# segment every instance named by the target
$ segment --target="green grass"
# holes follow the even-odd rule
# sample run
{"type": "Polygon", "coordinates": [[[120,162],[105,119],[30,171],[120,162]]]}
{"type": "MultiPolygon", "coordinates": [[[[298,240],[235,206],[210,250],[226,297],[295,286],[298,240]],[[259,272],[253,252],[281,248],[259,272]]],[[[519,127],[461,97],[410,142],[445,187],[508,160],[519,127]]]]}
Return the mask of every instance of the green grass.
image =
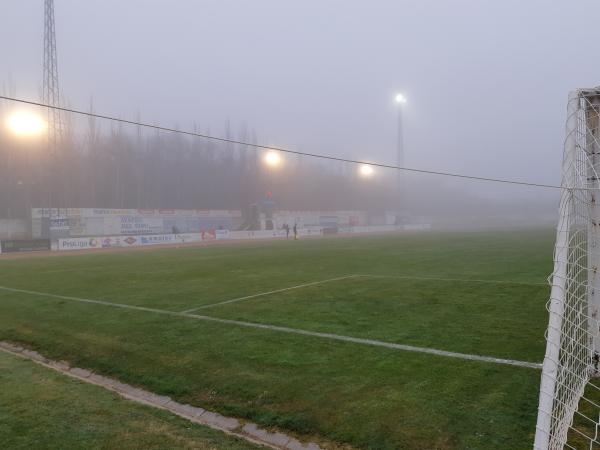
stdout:
{"type": "MultiPolygon", "coordinates": [[[[272,425],[369,449],[520,449],[532,446],[540,371],[460,360],[176,317],[0,291],[0,338],[30,345],[46,354],[190,403],[272,425]]],[[[176,311],[319,280],[353,274],[499,280],[543,284],[552,267],[553,233],[545,230],[515,232],[424,234],[290,241],[110,254],[106,253],[0,261],[0,285],[18,288],[176,311]]],[[[489,356],[538,362],[543,358],[548,288],[542,285],[357,277],[200,310],[201,314],[489,356]]]]}
{"type": "Polygon", "coordinates": [[[0,446],[5,449],[87,449],[94,448],[160,449],[247,450],[260,448],[206,427],[191,423],[167,412],[133,403],[101,388],[83,383],[18,357],[0,352],[0,446]]]}
{"type": "Polygon", "coordinates": [[[233,305],[226,304],[209,309],[201,309],[198,313],[231,319],[285,326],[314,331],[318,331],[459,352],[538,362],[546,344],[538,327],[531,327],[531,316],[539,313],[539,306],[547,300],[547,286],[537,286],[438,281],[364,278],[360,277],[301,289],[252,299],[233,305]],[[516,299],[527,299],[522,305],[516,299]]]}

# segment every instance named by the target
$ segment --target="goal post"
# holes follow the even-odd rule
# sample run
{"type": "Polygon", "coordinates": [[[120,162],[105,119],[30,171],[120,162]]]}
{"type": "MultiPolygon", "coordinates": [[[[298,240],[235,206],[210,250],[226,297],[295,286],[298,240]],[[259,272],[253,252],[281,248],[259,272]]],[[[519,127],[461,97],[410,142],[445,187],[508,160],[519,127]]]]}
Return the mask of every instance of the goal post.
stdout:
{"type": "Polygon", "coordinates": [[[600,307],[600,198],[598,174],[600,170],[600,88],[575,90],[569,95],[565,142],[562,169],[562,185],[554,258],[551,293],[548,304],[549,318],[546,340],[546,351],[542,369],[538,414],[534,446],[535,450],[584,449],[600,448],[600,387],[596,386],[593,379],[598,373],[598,363],[600,351],[599,317],[600,307]]]}

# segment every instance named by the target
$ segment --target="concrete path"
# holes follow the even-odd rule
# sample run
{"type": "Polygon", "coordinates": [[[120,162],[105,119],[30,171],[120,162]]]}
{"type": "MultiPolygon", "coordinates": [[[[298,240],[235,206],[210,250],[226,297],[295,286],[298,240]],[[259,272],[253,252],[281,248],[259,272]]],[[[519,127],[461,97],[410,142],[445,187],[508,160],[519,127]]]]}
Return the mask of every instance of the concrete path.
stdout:
{"type": "Polygon", "coordinates": [[[280,450],[321,450],[320,446],[312,442],[303,443],[285,434],[277,432],[272,433],[250,422],[241,423],[238,419],[224,416],[201,408],[179,403],[166,396],[161,396],[153,393],[121,382],[115,379],[102,376],[81,368],[71,367],[66,363],[49,360],[37,352],[0,340],[0,351],[25,358],[79,380],[105,388],[135,402],[166,410],[195,423],[209,427],[265,447],[280,450]]]}

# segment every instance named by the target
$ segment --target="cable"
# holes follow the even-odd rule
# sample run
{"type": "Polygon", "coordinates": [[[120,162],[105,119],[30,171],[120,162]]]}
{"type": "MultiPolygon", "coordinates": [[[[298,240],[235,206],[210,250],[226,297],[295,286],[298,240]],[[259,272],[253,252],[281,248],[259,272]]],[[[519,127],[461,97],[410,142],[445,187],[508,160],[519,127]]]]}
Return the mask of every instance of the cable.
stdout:
{"type": "Polygon", "coordinates": [[[60,107],[8,96],[0,95],[0,99],[36,106],[102,119],[168,132],[203,138],[216,141],[241,145],[250,146],[256,148],[278,151],[285,153],[353,164],[362,164],[377,167],[419,173],[482,181],[544,188],[561,189],[562,187],[558,185],[554,185],[513,180],[468,175],[455,173],[412,168],[380,163],[376,163],[312,153],[305,152],[278,147],[269,146],[253,143],[213,136],[189,131],[181,130],[124,119],[68,108],[60,107]]]}

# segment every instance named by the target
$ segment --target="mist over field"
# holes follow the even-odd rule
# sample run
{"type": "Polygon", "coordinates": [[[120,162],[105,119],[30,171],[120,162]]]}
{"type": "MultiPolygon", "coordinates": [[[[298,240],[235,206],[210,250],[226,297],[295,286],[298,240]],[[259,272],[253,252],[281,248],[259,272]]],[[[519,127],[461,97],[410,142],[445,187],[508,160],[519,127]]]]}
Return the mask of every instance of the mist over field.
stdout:
{"type": "Polygon", "coordinates": [[[475,450],[600,448],[600,389],[593,383],[600,374],[600,207],[600,60],[598,56],[598,0],[547,1],[415,0],[1,0],[0,5],[0,379],[9,389],[0,389],[0,448],[67,448],[280,449],[475,450]]]}
{"type": "MultiPolygon", "coordinates": [[[[62,106],[230,139],[332,156],[413,168],[555,185],[559,185],[567,92],[573,88],[597,84],[600,63],[588,56],[595,50],[587,33],[595,26],[592,0],[549,5],[545,1],[485,3],[474,1],[377,2],[377,6],[357,1],[299,2],[169,1],[90,1],[56,0],[56,37],[62,106]],[[403,159],[397,157],[398,109],[402,108],[403,159]],[[398,91],[408,100],[402,106],[393,102],[398,91]]],[[[25,218],[32,207],[246,209],[268,196],[279,210],[367,210],[379,218],[387,211],[400,211],[405,220],[457,226],[552,223],[556,214],[559,190],[455,179],[440,176],[402,172],[377,167],[367,178],[355,164],[282,154],[278,168],[264,164],[265,150],[163,132],[65,113],[63,117],[63,138],[56,152],[49,152],[45,139],[16,137],[3,125],[0,132],[0,218],[25,218]]],[[[9,2],[0,19],[0,91],[7,96],[37,101],[41,98],[43,9],[30,2],[9,2]]],[[[45,112],[6,100],[0,102],[2,119],[23,108],[45,116],[45,112]]]]}

